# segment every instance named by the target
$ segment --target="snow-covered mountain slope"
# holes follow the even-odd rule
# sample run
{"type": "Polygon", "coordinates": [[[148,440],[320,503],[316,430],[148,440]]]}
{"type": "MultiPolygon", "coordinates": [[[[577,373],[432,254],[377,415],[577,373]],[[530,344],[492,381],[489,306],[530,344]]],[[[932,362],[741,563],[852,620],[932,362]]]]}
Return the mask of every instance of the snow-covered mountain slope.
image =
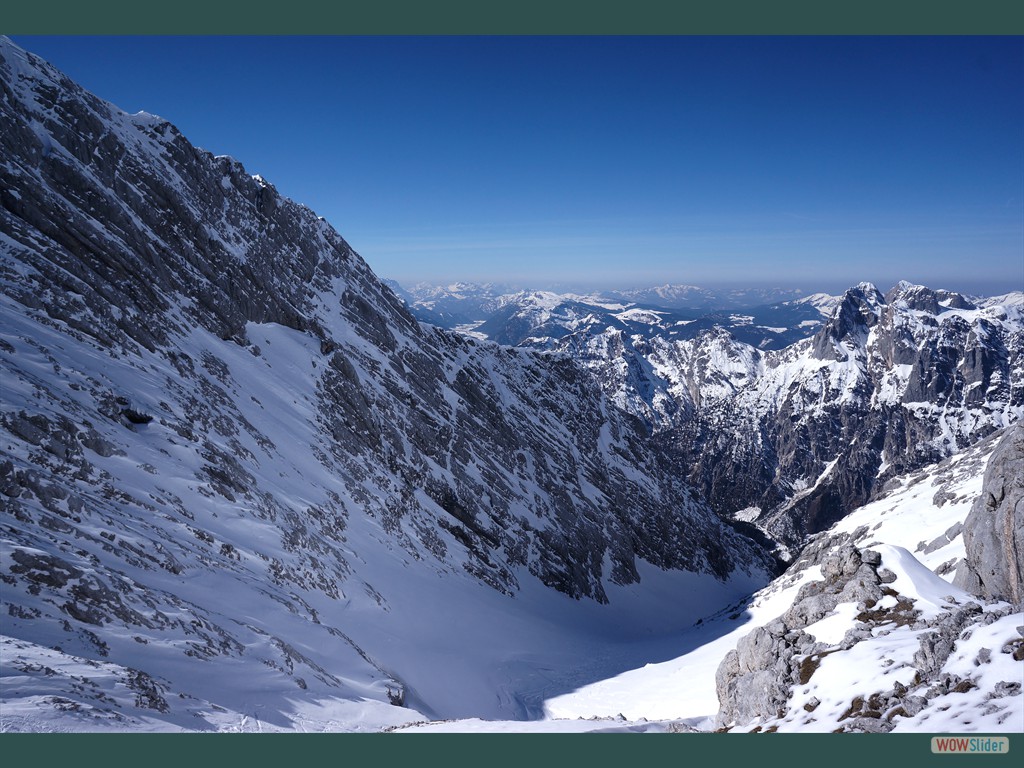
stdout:
{"type": "MultiPolygon", "coordinates": [[[[1024,697],[1021,692],[1024,658],[1023,615],[1007,603],[969,596],[950,582],[965,553],[961,527],[984,486],[985,466],[1008,430],[1002,430],[948,459],[895,481],[882,498],[860,508],[832,528],[814,537],[798,561],[784,574],[750,598],[703,619],[676,638],[680,654],[546,700],[544,721],[517,725],[532,730],[706,731],[727,728],[732,731],[781,731],[886,730],[929,733],[1024,732],[1024,697]],[[737,645],[744,649],[744,662],[756,662],[747,672],[772,669],[737,696],[735,683],[720,703],[719,668],[737,645]],[[870,607],[858,593],[872,584],[882,593],[870,607]],[[777,709],[767,715],[738,711],[740,703],[750,711],[762,704],[777,709]]],[[[502,731],[512,724],[500,722],[461,721],[417,726],[417,730],[502,731]]]]}
{"type": "Polygon", "coordinates": [[[808,534],[819,531],[869,499],[891,478],[930,464],[1019,419],[1024,408],[1024,292],[982,299],[902,282],[883,296],[872,284],[861,284],[838,296],[818,294],[771,306],[699,315],[605,297],[533,291],[498,297],[487,320],[474,322],[471,333],[501,343],[562,353],[588,368],[617,407],[642,421],[663,450],[676,454],[688,477],[723,517],[755,523],[783,544],[781,554],[797,550],[808,534]]]}
{"type": "Polygon", "coordinates": [[[724,525],[674,471],[671,456],[651,446],[639,424],[612,405],[591,377],[568,358],[486,344],[419,323],[329,225],[232,160],[196,149],[170,123],[147,114],[129,115],[85,92],[39,59],[0,38],[0,383],[0,595],[3,605],[3,729],[368,728],[431,716],[529,716],[543,696],[629,667],[639,650],[626,640],[657,638],[766,581],[769,562],[752,543],[724,525]]]}
{"type": "Polygon", "coordinates": [[[1020,419],[1024,409],[1024,315],[1012,296],[1003,302],[977,306],[960,295],[902,283],[884,296],[867,283],[849,290],[827,324],[812,338],[777,353],[765,353],[761,373],[733,396],[710,405],[677,431],[676,442],[694,463],[692,479],[723,515],[756,507],[759,524],[786,543],[798,545],[808,533],[819,531],[869,499],[891,479],[939,460],[1020,419]]]}
{"type": "Polygon", "coordinates": [[[1019,419],[1024,409],[1024,316],[1021,292],[982,300],[902,282],[884,296],[871,284],[857,285],[838,298],[817,294],[787,305],[828,316],[806,322],[807,338],[780,349],[765,349],[739,338],[735,314],[723,325],[716,314],[688,322],[664,311],[569,301],[552,294],[514,301],[479,328],[506,342],[549,349],[565,354],[587,367],[617,406],[644,422],[662,448],[677,453],[690,478],[722,516],[755,522],[791,550],[872,496],[888,479],[936,461],[1019,419]]]}

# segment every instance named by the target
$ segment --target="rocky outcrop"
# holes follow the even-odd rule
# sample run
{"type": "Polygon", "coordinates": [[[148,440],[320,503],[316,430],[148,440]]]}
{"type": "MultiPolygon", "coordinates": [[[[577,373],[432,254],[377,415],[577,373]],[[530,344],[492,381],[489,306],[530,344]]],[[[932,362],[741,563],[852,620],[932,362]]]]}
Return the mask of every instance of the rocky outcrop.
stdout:
{"type": "MultiPolygon", "coordinates": [[[[716,684],[720,707],[717,724],[723,730],[821,730],[863,732],[888,732],[935,706],[940,711],[950,708],[950,697],[987,685],[985,715],[996,715],[1000,724],[1015,716],[1020,707],[1000,700],[1021,695],[1019,662],[1024,661],[1024,631],[1008,603],[988,605],[948,596],[938,604],[897,590],[898,585],[913,585],[922,575],[908,576],[915,563],[907,550],[880,547],[901,573],[887,568],[879,551],[854,547],[849,541],[863,532],[836,534],[816,539],[794,567],[801,570],[819,563],[823,579],[804,583],[787,612],[743,637],[725,657],[717,670],[716,684]],[[818,684],[818,671],[824,662],[833,671],[845,664],[856,664],[862,692],[841,703],[827,683],[818,684]],[[828,617],[833,622],[844,603],[853,618],[839,641],[818,641],[816,623],[828,617]],[[1003,635],[991,634],[993,645],[978,648],[974,661],[965,666],[964,642],[998,621],[1003,635]],[[997,652],[1009,660],[999,668],[1013,670],[1009,679],[996,679],[983,673],[997,652]],[[859,652],[862,645],[882,642],[877,651],[859,652]],[[844,661],[844,654],[855,655],[857,662],[844,661]],[[862,667],[866,663],[878,664],[877,669],[862,667]]],[[[939,583],[931,573],[933,590],[939,583]]]]}
{"type": "Polygon", "coordinates": [[[1005,600],[1020,607],[1024,601],[1024,427],[1017,425],[1008,430],[997,446],[986,469],[982,493],[977,499],[963,525],[965,559],[959,564],[954,583],[962,589],[985,598],[1005,600]]]}
{"type": "MultiPolygon", "coordinates": [[[[823,581],[808,582],[800,590],[793,604],[782,616],[744,636],[721,662],[716,675],[716,688],[721,707],[718,718],[721,725],[744,725],[756,720],[770,720],[785,715],[792,686],[807,683],[822,654],[835,650],[832,646],[817,642],[803,630],[832,612],[840,602],[855,602],[868,610],[883,597],[883,584],[893,581],[893,573],[877,570],[881,559],[877,552],[859,550],[847,543],[830,553],[821,566],[823,581]]],[[[861,630],[849,634],[839,648],[849,648],[865,635],[861,630]]],[[[898,612],[912,616],[913,608],[901,603],[898,612]]]]}

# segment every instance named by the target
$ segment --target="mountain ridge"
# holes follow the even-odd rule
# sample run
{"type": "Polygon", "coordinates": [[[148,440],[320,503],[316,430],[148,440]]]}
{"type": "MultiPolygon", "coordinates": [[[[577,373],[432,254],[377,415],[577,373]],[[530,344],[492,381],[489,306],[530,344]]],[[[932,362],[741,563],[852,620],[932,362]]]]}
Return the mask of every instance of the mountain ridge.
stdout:
{"type": "MultiPolygon", "coordinates": [[[[13,646],[55,648],[90,663],[114,663],[106,680],[142,689],[132,723],[169,713],[176,724],[223,724],[216,707],[253,716],[249,684],[263,687],[277,723],[291,722],[290,698],[409,707],[384,719],[479,712],[528,714],[519,685],[540,685],[531,649],[597,647],[616,658],[620,635],[670,632],[715,595],[736,595],[767,579],[772,565],[755,544],[726,527],[648,445],[640,426],[611,407],[593,380],[569,361],[480,342],[419,323],[332,227],[232,159],[196,149],[170,123],[147,114],[131,116],[86,92],[44,62],[2,38],[0,45],[0,256],[3,400],[0,467],[4,631],[13,646]],[[493,615],[500,605],[509,615],[477,630],[480,644],[520,671],[504,682],[493,680],[488,653],[452,658],[449,644],[470,633],[472,614],[493,615]],[[701,584],[684,605],[637,583],[701,584]],[[538,639],[511,648],[499,633],[516,619],[536,629],[538,639]],[[556,604],[566,621],[549,625],[556,604]],[[181,692],[181,704],[158,692],[181,692]]],[[[117,707],[89,696],[79,724],[117,722],[117,707]]],[[[59,710],[65,693],[40,704],[59,710]]]]}
{"type": "Polygon", "coordinates": [[[818,294],[788,303],[814,313],[817,321],[791,315],[791,329],[767,327],[755,318],[773,308],[683,318],[664,308],[608,304],[606,299],[557,294],[511,294],[489,319],[462,330],[506,343],[564,353],[589,369],[617,407],[643,421],[661,448],[678,454],[690,480],[724,518],[754,521],[788,550],[796,551],[807,535],[821,530],[864,502],[893,477],[932,463],[1019,419],[1024,411],[1024,292],[1013,292],[995,297],[976,297],[901,281],[884,294],[873,284],[864,282],[835,297],[818,294]]]}

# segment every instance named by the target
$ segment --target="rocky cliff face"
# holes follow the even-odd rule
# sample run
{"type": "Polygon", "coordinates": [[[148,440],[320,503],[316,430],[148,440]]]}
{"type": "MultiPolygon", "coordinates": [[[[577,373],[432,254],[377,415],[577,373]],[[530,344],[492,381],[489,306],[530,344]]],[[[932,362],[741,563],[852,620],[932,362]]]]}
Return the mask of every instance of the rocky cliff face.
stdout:
{"type": "Polygon", "coordinates": [[[169,122],[146,114],[129,115],[87,93],[47,64],[2,38],[0,45],[0,270],[3,320],[0,348],[3,396],[0,467],[5,633],[90,655],[132,658],[142,645],[159,645],[172,665],[182,655],[234,659],[264,647],[266,665],[304,686],[345,687],[327,661],[344,655],[377,682],[368,695],[391,699],[402,686],[338,625],[338,612],[353,601],[387,612],[386,567],[470,578],[510,597],[536,582],[577,599],[607,602],[609,586],[637,583],[641,563],[725,581],[737,574],[763,579],[758,549],[722,525],[630,418],[611,406],[592,378],[569,360],[481,343],[418,323],[331,226],[229,157],[216,157],[191,145],[169,122]],[[244,618],[211,608],[210,575],[245,606],[244,618]],[[315,654],[299,647],[312,637],[323,640],[315,654]]]}
{"type": "Polygon", "coordinates": [[[986,469],[983,488],[964,524],[963,534],[966,554],[958,569],[954,584],[981,597],[1008,601],[1019,608],[1024,600],[1024,428],[1017,424],[1001,439],[986,469]]]}
{"type": "MultiPolygon", "coordinates": [[[[750,503],[763,511],[759,523],[785,542],[799,543],[807,534],[819,531],[869,499],[891,479],[944,458],[1019,419],[1024,410],[1024,325],[1019,296],[976,307],[961,296],[901,283],[885,297],[866,284],[848,292],[829,323],[812,340],[767,364],[765,379],[736,399],[739,412],[758,414],[744,430],[750,442],[766,441],[766,466],[761,466],[761,495],[750,503]]],[[[712,469],[714,450],[705,467],[712,469]]]]}
{"type": "Polygon", "coordinates": [[[584,329],[563,335],[553,346],[589,367],[615,404],[651,425],[657,444],[679,455],[688,476],[721,515],[754,522],[795,551],[811,533],[821,531],[878,493],[890,479],[935,462],[1018,420],[1024,411],[1024,301],[1020,293],[974,302],[958,294],[902,283],[884,296],[870,283],[851,288],[832,309],[830,318],[814,336],[780,350],[759,350],[721,328],[702,331],[693,338],[643,337],[615,328],[584,329]]]}

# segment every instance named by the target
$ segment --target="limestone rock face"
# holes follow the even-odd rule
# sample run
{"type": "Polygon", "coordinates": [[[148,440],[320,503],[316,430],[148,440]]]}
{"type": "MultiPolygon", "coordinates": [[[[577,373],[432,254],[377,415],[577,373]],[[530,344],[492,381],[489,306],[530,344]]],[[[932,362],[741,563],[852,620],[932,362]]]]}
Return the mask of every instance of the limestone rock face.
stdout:
{"type": "MultiPolygon", "coordinates": [[[[809,582],[801,588],[794,602],[782,616],[744,636],[722,661],[716,675],[716,687],[721,707],[718,718],[721,724],[747,724],[758,719],[767,720],[782,717],[786,712],[792,686],[805,682],[821,653],[830,649],[802,630],[828,615],[843,601],[873,606],[881,597],[886,572],[877,570],[880,559],[877,552],[859,550],[846,542],[827,554],[820,566],[824,580],[809,582]]],[[[843,644],[851,648],[861,637],[855,633],[849,633],[843,644]]]]}
{"type": "Polygon", "coordinates": [[[982,597],[1008,601],[1020,607],[1024,599],[1024,427],[1018,424],[1009,430],[998,444],[986,469],[982,494],[977,498],[964,524],[963,533],[966,556],[958,568],[954,583],[965,590],[982,597]]]}
{"type": "Polygon", "coordinates": [[[924,569],[907,551],[879,544],[879,550],[857,548],[850,542],[864,531],[817,536],[788,573],[819,565],[823,579],[805,582],[784,614],[744,636],[721,662],[715,678],[720,707],[716,724],[724,730],[747,730],[887,732],[929,710],[944,711],[963,693],[985,685],[985,714],[998,714],[999,725],[1019,719],[1020,701],[1019,664],[1024,658],[1019,615],[1003,601],[981,605],[924,569]],[[836,622],[843,609],[852,617],[841,636],[833,626],[831,642],[819,639],[821,620],[836,622]],[[841,694],[834,689],[836,670],[855,664],[859,681],[841,694]],[[1007,678],[981,674],[998,654],[1007,678]],[[977,635],[978,649],[968,651],[967,641],[977,635]],[[928,597],[913,592],[924,583],[928,597]],[[946,588],[957,594],[935,598],[946,588]]]}

